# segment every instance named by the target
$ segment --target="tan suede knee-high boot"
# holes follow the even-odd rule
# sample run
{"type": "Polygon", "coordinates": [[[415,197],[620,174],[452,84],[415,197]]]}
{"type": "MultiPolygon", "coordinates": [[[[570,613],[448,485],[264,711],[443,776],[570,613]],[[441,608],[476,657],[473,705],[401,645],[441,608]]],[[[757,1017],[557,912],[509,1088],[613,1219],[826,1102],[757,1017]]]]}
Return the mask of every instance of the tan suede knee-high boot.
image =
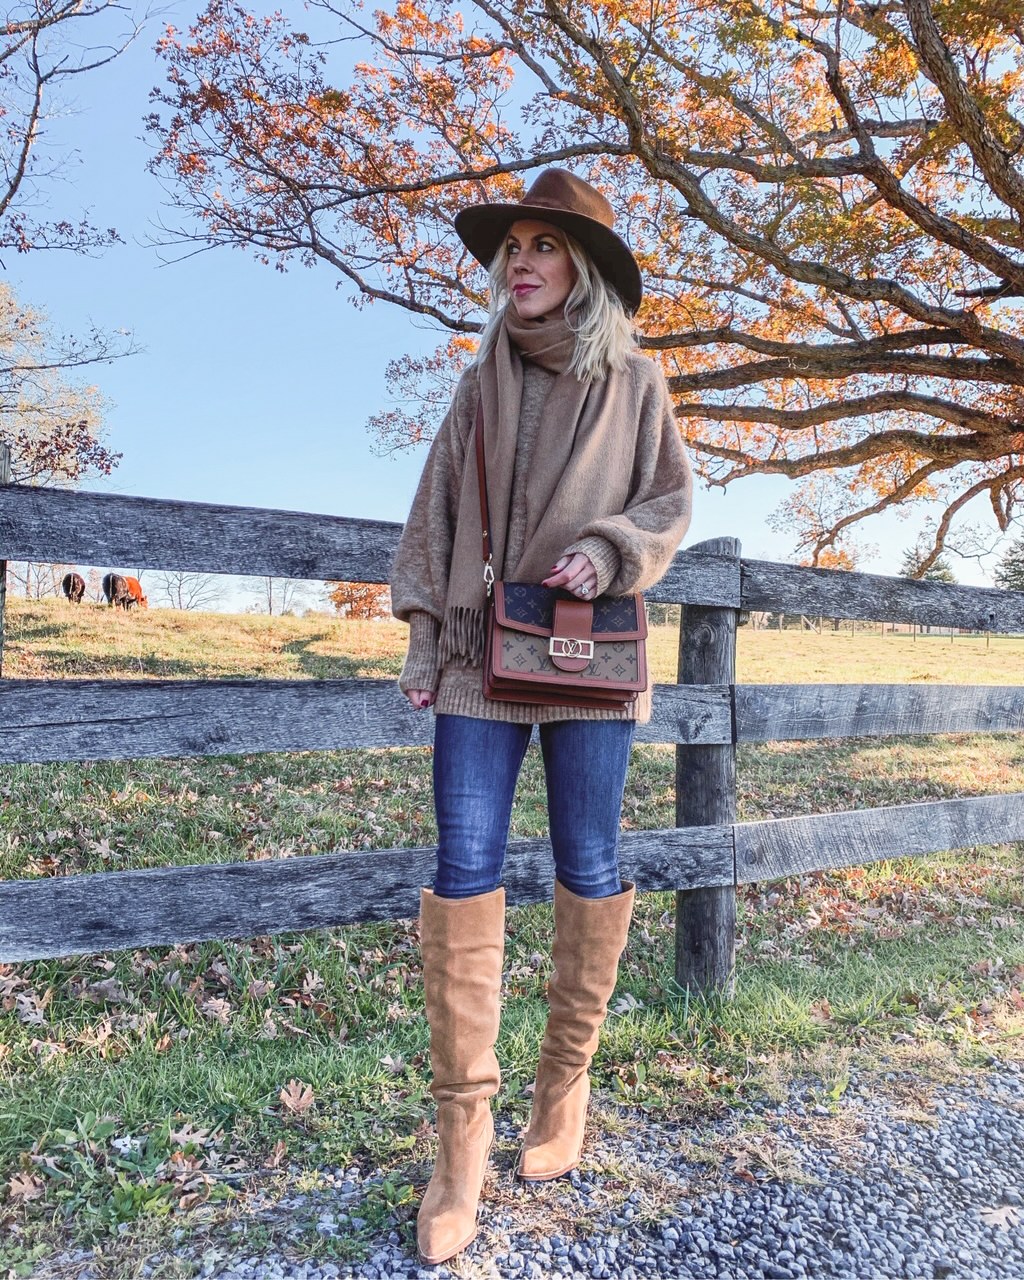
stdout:
{"type": "Polygon", "coordinates": [[[433,1172],[416,1219],[420,1258],[429,1265],[443,1262],[465,1248],[475,1238],[478,1203],[494,1130],[489,1100],[499,1088],[500,1074],[494,1047],[498,1035],[504,938],[505,896],[501,889],[464,899],[444,899],[425,889],[421,893],[421,942],[426,1010],[430,1028],[431,1090],[437,1106],[436,1128],[440,1145],[433,1172]]]}
{"type": "Polygon", "coordinates": [[[552,955],[554,968],[548,991],[549,1014],[539,1062],[530,1121],[517,1173],[522,1180],[546,1181],[561,1176],[575,1167],[580,1159],[590,1087],[588,1070],[616,981],[620,956],[626,944],[635,893],[634,885],[624,883],[622,893],[601,899],[584,899],[572,893],[556,880],[554,896],[555,936],[552,955]]]}

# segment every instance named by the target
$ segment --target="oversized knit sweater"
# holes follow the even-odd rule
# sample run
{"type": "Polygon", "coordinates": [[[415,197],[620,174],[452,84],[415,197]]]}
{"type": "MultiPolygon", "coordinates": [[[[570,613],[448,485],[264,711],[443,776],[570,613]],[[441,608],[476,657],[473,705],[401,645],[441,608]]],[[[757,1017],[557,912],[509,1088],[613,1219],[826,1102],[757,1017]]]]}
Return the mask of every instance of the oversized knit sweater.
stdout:
{"type": "MultiPolygon", "coordinates": [[[[399,683],[401,689],[436,690],[434,712],[525,723],[541,723],[569,719],[649,719],[651,706],[649,687],[628,709],[616,710],[559,707],[490,701],[483,696],[481,666],[439,661],[438,646],[447,587],[436,572],[452,545],[464,460],[471,445],[479,393],[475,367],[462,376],[450,409],[434,441],[401,540],[391,584],[393,613],[410,624],[410,645],[399,683]]],[[[646,356],[632,355],[629,370],[641,419],[630,486],[638,501],[656,491],[677,495],[677,501],[660,504],[659,528],[629,522],[629,502],[621,519],[599,533],[587,529],[589,512],[579,513],[580,537],[568,547],[551,548],[551,565],[562,555],[581,551],[591,559],[597,573],[597,592],[624,595],[651,586],[664,573],[688,525],[691,511],[692,478],[660,368],[646,356]]],[[[557,375],[529,361],[523,361],[523,382],[504,566],[515,566],[522,552],[526,533],[526,480],[542,420],[545,402],[557,375]]]]}

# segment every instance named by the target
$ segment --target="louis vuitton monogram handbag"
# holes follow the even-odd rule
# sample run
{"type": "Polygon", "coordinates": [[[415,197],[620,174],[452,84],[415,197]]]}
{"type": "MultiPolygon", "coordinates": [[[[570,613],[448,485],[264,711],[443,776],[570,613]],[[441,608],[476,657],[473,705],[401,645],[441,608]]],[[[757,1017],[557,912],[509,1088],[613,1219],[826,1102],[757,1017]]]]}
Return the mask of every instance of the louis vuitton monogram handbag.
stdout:
{"type": "Polygon", "coordinates": [[[493,574],[483,435],[482,409],[478,409],[475,431],[483,542],[484,577],[488,593],[483,692],[488,699],[572,707],[626,710],[647,686],[646,640],[648,629],[643,597],[640,593],[622,597],[601,596],[592,601],[579,600],[569,592],[536,584],[502,581],[493,574]]]}

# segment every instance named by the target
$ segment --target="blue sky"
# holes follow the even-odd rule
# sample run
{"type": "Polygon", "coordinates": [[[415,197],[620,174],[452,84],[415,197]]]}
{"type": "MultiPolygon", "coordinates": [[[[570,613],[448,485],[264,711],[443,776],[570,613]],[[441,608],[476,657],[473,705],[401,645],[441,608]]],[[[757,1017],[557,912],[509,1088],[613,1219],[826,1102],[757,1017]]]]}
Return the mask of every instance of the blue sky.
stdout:
{"type": "MultiPolygon", "coordinates": [[[[86,488],[150,496],[271,507],[401,521],[405,517],[425,451],[376,457],[365,421],[388,402],[384,376],[386,361],[404,351],[433,349],[436,336],[410,315],[381,303],[359,310],[328,267],[277,272],[241,251],[223,249],[164,264],[172,252],[151,247],[159,221],[173,219],[160,184],[145,171],[149,153],[143,126],[149,91],[160,77],[153,47],[162,27],[154,20],[127,53],[99,72],[80,78],[66,114],[48,123],[48,147],[66,156],[61,182],[45,188],[52,211],[73,218],[85,209],[96,226],[116,226],[125,242],[97,258],[41,253],[16,256],[3,264],[20,299],[47,312],[57,332],[84,332],[91,322],[104,329],[128,328],[143,351],[89,374],[111,402],[106,443],[125,456],[111,477],[88,480],[86,488]]],[[[746,556],[787,561],[793,555],[793,540],[768,529],[764,520],[788,493],[789,481],[760,476],[723,490],[698,489],[688,543],[725,535],[740,537],[746,556]]],[[[866,537],[880,552],[864,569],[893,574],[919,523],[892,516],[867,528],[866,537]]],[[[196,9],[180,1],[163,7],[164,18],[183,28],[196,9]]],[[[957,561],[953,568],[962,581],[986,582],[975,565],[957,561]]]]}

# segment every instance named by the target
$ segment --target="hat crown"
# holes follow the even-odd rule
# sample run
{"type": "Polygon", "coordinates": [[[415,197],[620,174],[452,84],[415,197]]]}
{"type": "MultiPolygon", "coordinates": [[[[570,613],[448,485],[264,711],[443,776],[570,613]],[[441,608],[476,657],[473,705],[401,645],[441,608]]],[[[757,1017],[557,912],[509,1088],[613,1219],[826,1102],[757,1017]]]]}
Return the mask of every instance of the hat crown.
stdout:
{"type": "Polygon", "coordinates": [[[557,168],[549,168],[541,173],[523,197],[523,205],[556,209],[590,218],[611,229],[614,223],[614,212],[610,203],[597,189],[568,171],[557,168]]]}

